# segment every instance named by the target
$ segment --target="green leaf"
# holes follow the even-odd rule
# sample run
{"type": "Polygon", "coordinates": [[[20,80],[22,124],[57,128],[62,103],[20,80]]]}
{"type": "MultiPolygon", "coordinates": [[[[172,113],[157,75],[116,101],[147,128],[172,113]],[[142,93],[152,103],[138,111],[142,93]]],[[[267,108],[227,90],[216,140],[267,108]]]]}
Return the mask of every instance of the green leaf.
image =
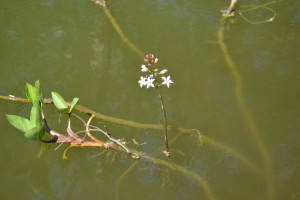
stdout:
{"type": "Polygon", "coordinates": [[[41,108],[42,108],[43,103],[42,94],[40,88],[40,84],[38,80],[35,82],[35,86],[32,85],[28,83],[26,83],[26,88],[25,86],[26,91],[26,95],[29,100],[33,103],[38,103],[41,108]]]}
{"type": "Polygon", "coordinates": [[[23,132],[25,132],[32,128],[33,127],[28,119],[18,116],[14,115],[9,115],[7,114],[6,116],[8,120],[14,127],[23,132]]]}
{"type": "Polygon", "coordinates": [[[52,97],[54,104],[59,111],[64,112],[68,111],[68,107],[65,101],[61,95],[56,92],[52,92],[51,95],[52,93],[52,97]]]}
{"type": "Polygon", "coordinates": [[[69,109],[69,113],[68,111],[69,115],[73,110],[79,100],[79,98],[74,98],[72,101],[71,105],[69,109]]]}
{"type": "Polygon", "coordinates": [[[33,140],[40,140],[43,136],[45,132],[44,127],[42,126],[38,126],[36,127],[35,127],[26,131],[24,135],[27,138],[33,140]]]}
{"type": "Polygon", "coordinates": [[[43,125],[42,116],[41,118],[40,108],[38,103],[34,103],[31,110],[30,117],[30,122],[32,126],[32,127],[41,126],[43,125]]]}
{"type": "Polygon", "coordinates": [[[39,105],[41,109],[43,105],[43,100],[42,93],[40,87],[40,83],[38,79],[35,83],[35,89],[36,97],[36,101],[39,101],[39,105]]]}
{"type": "Polygon", "coordinates": [[[32,103],[36,101],[37,97],[36,96],[36,88],[30,84],[28,83],[27,82],[25,87],[26,93],[27,98],[32,102],[32,103]]]}

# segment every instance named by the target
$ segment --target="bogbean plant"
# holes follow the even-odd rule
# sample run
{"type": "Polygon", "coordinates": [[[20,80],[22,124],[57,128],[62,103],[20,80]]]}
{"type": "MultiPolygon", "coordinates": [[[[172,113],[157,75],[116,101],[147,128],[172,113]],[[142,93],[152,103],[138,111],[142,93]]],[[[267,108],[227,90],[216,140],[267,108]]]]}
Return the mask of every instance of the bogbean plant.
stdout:
{"type": "MultiPolygon", "coordinates": [[[[53,102],[58,112],[68,115],[69,119],[67,131],[68,136],[63,135],[50,129],[47,124],[43,110],[44,99],[43,99],[39,81],[36,81],[34,86],[26,82],[26,95],[28,99],[32,104],[32,106],[29,120],[20,116],[6,114],[6,116],[9,122],[16,128],[23,132],[25,137],[32,140],[39,140],[48,143],[52,142],[55,143],[70,143],[71,145],[92,146],[101,146],[110,147],[109,145],[91,136],[87,127],[86,133],[93,141],[87,141],[73,133],[70,126],[71,116],[73,110],[79,99],[80,98],[74,98],[72,102],[68,104],[60,94],[56,92],[51,93],[52,97],[51,104],[53,102]],[[51,135],[51,140],[43,140],[44,133],[47,132],[51,135]]],[[[141,66],[141,70],[145,75],[140,77],[139,83],[140,87],[152,88],[156,88],[159,96],[164,117],[164,129],[165,149],[163,152],[166,156],[170,156],[168,145],[167,126],[167,117],[163,100],[160,90],[161,86],[165,85],[169,88],[174,82],[170,79],[170,76],[162,76],[169,71],[166,69],[159,70],[157,66],[158,60],[153,54],[146,54],[144,61],[145,63],[141,66]]],[[[128,153],[134,158],[138,158],[138,156],[132,152],[118,140],[114,139],[109,133],[97,128],[98,131],[101,132],[108,137],[110,141],[117,145],[128,153]]]]}
{"type": "Polygon", "coordinates": [[[147,88],[152,88],[150,87],[156,88],[158,93],[164,118],[164,130],[165,150],[162,152],[168,157],[170,157],[170,153],[168,143],[167,126],[167,117],[163,99],[161,94],[160,87],[164,85],[165,85],[169,88],[171,84],[175,83],[172,81],[170,76],[165,77],[164,75],[169,71],[166,69],[159,70],[158,66],[157,65],[159,61],[159,59],[152,54],[150,53],[145,56],[144,60],[144,64],[141,65],[141,72],[146,75],[140,77],[140,79],[138,82],[141,88],[144,86],[147,88]]]}
{"type": "MultiPolygon", "coordinates": [[[[20,116],[12,115],[7,114],[6,116],[8,120],[14,127],[23,132],[25,137],[32,140],[39,140],[45,142],[49,142],[42,139],[42,138],[47,130],[51,135],[51,131],[48,126],[45,126],[45,120],[43,110],[43,99],[39,81],[36,81],[34,86],[26,82],[25,91],[26,89],[26,95],[28,99],[32,104],[32,106],[29,120],[20,116]]],[[[67,114],[70,116],[73,110],[79,99],[80,98],[74,98],[70,106],[68,106],[62,96],[56,92],[52,92],[52,98],[53,102],[57,109],[61,113],[67,114]]],[[[52,142],[56,142],[54,139],[52,142]]]]}

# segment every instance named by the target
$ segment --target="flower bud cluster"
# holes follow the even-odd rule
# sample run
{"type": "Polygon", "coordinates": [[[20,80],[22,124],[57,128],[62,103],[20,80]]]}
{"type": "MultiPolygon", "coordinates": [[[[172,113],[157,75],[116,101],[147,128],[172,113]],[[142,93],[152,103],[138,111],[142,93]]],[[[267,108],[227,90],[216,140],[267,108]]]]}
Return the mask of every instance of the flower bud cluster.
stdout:
{"type": "Polygon", "coordinates": [[[159,60],[157,59],[159,58],[154,58],[156,57],[152,54],[147,54],[144,59],[144,61],[148,67],[150,67],[154,64],[157,64],[159,60]]]}

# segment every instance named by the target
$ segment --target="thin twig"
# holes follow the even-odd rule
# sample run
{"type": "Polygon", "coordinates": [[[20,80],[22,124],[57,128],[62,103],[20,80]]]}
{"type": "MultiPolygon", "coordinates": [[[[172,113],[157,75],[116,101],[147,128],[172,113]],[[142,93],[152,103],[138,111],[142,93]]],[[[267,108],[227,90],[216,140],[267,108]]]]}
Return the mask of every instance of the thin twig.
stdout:
{"type": "Polygon", "coordinates": [[[75,140],[78,145],[83,143],[84,141],[84,139],[79,137],[79,136],[74,133],[71,128],[71,115],[69,115],[68,123],[67,132],[69,136],[69,137],[74,139],[74,143],[75,142],[75,140]]]}
{"type": "Polygon", "coordinates": [[[86,125],[86,133],[88,136],[89,137],[94,141],[102,145],[105,145],[105,143],[99,140],[93,136],[91,134],[89,131],[89,125],[91,121],[94,117],[94,115],[92,115],[88,121],[86,125]]]}
{"type": "Polygon", "coordinates": [[[81,121],[82,121],[83,124],[86,125],[86,123],[82,118],[75,114],[71,114],[74,115],[76,117],[81,121]]]}
{"type": "Polygon", "coordinates": [[[114,143],[121,147],[122,148],[129,154],[134,158],[139,158],[139,156],[138,155],[134,153],[118,140],[116,139],[112,136],[111,135],[109,132],[105,131],[101,130],[103,129],[98,128],[98,132],[99,131],[105,135],[107,137],[114,143]]]}
{"type": "Polygon", "coordinates": [[[54,150],[57,150],[65,143],[63,142],[59,144],[54,150]]]}

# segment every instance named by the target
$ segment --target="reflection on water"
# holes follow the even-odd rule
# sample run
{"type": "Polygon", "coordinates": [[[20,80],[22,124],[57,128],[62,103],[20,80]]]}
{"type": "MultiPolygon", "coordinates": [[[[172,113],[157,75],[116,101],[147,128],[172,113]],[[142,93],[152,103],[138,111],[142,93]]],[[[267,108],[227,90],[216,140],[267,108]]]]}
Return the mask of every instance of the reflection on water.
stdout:
{"type": "MultiPolygon", "coordinates": [[[[45,97],[50,97],[49,91],[58,91],[69,99],[80,96],[80,104],[107,115],[145,124],[163,124],[158,100],[154,91],[139,89],[138,82],[142,51],[154,53],[160,57],[160,62],[174,73],[174,87],[162,91],[170,125],[186,129],[171,129],[170,134],[172,157],[161,165],[148,165],[140,162],[135,163],[128,156],[113,152],[90,148],[74,148],[68,152],[69,160],[61,160],[65,145],[54,151],[56,145],[49,145],[43,157],[34,157],[40,150],[41,144],[25,140],[7,122],[4,118],[0,119],[3,134],[1,142],[2,153],[0,157],[4,173],[0,176],[1,183],[0,198],[11,199],[53,198],[62,199],[69,198],[76,199],[101,197],[111,199],[153,198],[172,199],[300,199],[299,146],[297,142],[299,138],[299,64],[298,54],[300,45],[297,39],[300,9],[298,1],[280,1],[269,5],[279,16],[271,23],[255,25],[247,22],[236,14],[235,21],[226,25],[224,30],[220,29],[220,8],[228,6],[229,2],[219,1],[210,2],[188,1],[108,1],[105,9],[89,1],[68,1],[46,0],[41,2],[5,1],[0,3],[0,14],[3,20],[0,43],[1,82],[0,95],[24,96],[24,83],[40,79],[45,97]],[[199,129],[202,134],[201,145],[197,133],[189,128],[199,129]],[[171,170],[171,162],[179,166],[175,171],[171,170]],[[176,137],[180,131],[189,132],[176,137]]],[[[104,122],[98,119],[93,122],[101,127],[105,123],[114,137],[141,143],[147,141],[145,145],[136,148],[157,158],[166,159],[159,153],[163,143],[163,133],[160,128],[144,130],[118,123],[104,122]]],[[[27,105],[0,100],[0,112],[28,116],[27,105]]],[[[63,132],[64,127],[50,105],[47,109],[49,123],[63,132]]],[[[252,20],[265,19],[271,16],[267,8],[258,11],[244,14],[252,20]]],[[[73,123],[74,129],[83,130],[82,123],[73,123]]],[[[237,10],[247,9],[244,1],[239,3],[237,10]]],[[[252,3],[258,5],[264,2],[257,1],[252,3]]]]}

